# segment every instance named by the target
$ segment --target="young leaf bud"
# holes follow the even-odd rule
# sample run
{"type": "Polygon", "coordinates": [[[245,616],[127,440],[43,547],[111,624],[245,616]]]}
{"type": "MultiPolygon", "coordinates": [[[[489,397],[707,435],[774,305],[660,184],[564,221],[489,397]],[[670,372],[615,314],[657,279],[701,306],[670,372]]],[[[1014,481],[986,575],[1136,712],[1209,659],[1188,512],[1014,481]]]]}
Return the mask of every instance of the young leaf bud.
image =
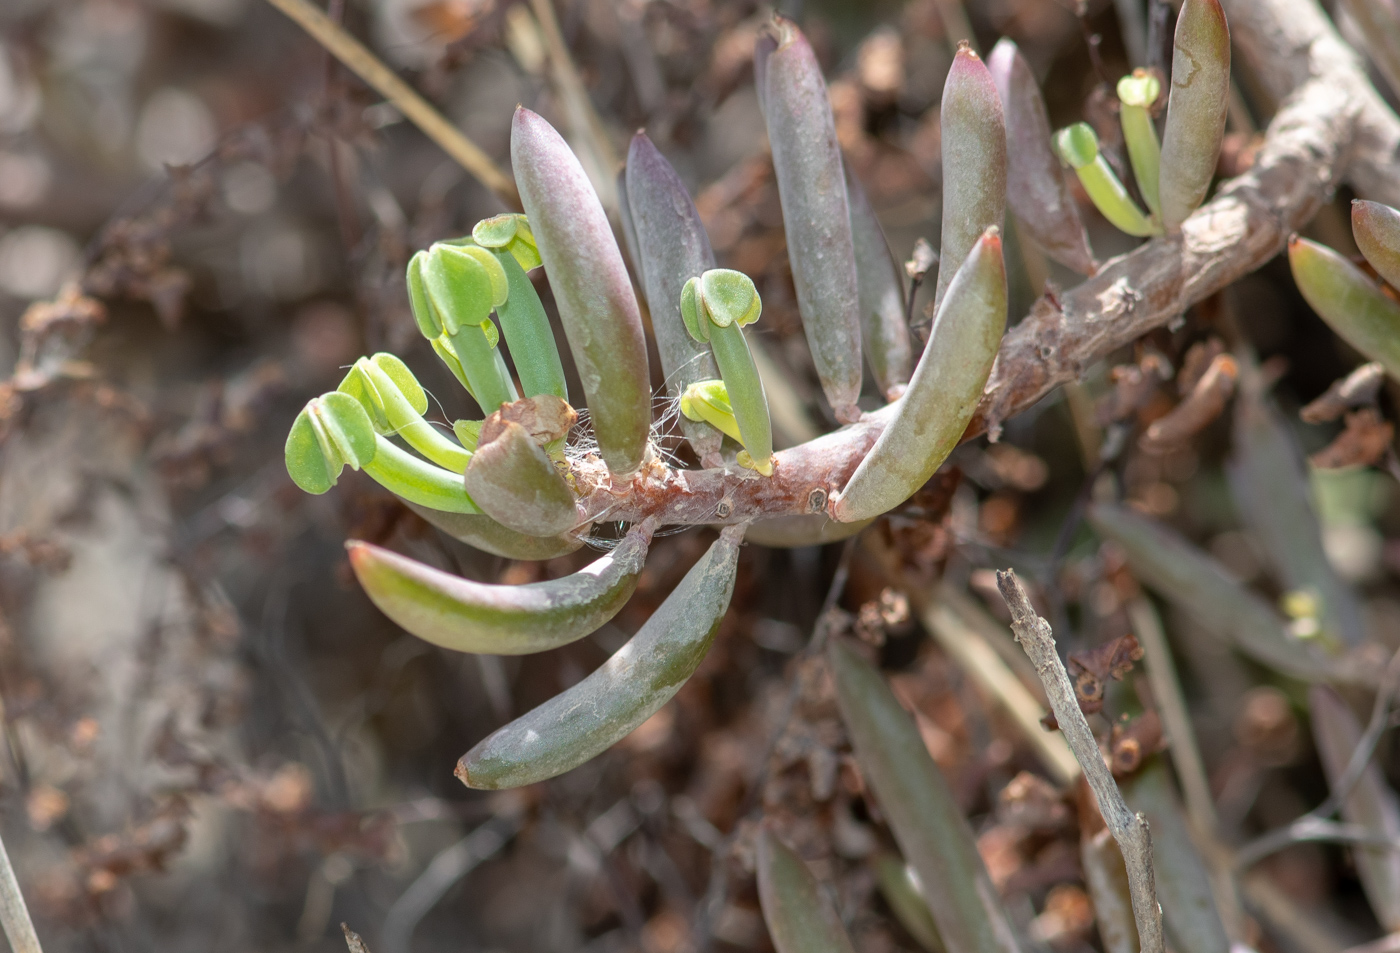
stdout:
{"type": "Polygon", "coordinates": [[[1161,213],[1159,195],[1160,147],[1150,109],[1160,94],[1160,83],[1155,76],[1139,68],[1132,74],[1121,79],[1117,85],[1117,92],[1120,102],[1120,120],[1134,176],[1139,190],[1151,213],[1158,217],[1161,213]]]}
{"type": "Polygon", "coordinates": [[[1054,136],[1054,145],[1062,161],[1073,169],[1091,199],[1099,210],[1113,225],[1129,235],[1144,237],[1162,233],[1160,227],[1146,217],[1133,201],[1122,184],[1099,152],[1097,136],[1089,125],[1081,122],[1061,130],[1054,136]]]}
{"type": "Polygon", "coordinates": [[[523,270],[528,272],[541,264],[535,240],[526,216],[518,213],[505,213],[478,222],[472,231],[472,239],[483,248],[503,250],[509,252],[523,270]]]}

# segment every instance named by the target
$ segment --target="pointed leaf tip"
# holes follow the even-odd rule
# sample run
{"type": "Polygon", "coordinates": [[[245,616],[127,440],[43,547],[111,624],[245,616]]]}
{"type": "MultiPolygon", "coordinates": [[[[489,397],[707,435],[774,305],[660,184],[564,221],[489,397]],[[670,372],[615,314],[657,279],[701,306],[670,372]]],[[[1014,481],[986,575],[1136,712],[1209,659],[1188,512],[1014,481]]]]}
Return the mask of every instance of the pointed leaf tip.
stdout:
{"type": "Polygon", "coordinates": [[[1352,218],[1353,234],[1360,251],[1383,279],[1394,288],[1400,288],[1400,211],[1384,204],[1357,199],[1352,202],[1352,218]]]}

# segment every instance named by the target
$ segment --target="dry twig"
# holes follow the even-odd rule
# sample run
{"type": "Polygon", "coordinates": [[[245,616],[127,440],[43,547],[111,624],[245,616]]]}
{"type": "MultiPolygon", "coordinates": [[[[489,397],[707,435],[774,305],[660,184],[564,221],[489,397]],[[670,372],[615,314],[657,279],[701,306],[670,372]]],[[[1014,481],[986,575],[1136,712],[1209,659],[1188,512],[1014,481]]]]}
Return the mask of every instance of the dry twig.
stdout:
{"type": "Polygon", "coordinates": [[[14,953],[43,953],[40,944],[7,852],[2,841],[0,841],[0,923],[14,953]]]}
{"type": "Polygon", "coordinates": [[[1065,738],[1080,764],[1101,813],[1120,848],[1126,867],[1142,953],[1165,953],[1161,908],[1157,900],[1152,855],[1152,845],[1146,816],[1130,811],[1108,768],[1078,702],[1076,693],[1058,653],[1050,625],[1037,615],[1013,570],[997,572],[998,586],[1012,615],[1012,630],[1033,662],[1049,696],[1051,707],[1065,738]]]}

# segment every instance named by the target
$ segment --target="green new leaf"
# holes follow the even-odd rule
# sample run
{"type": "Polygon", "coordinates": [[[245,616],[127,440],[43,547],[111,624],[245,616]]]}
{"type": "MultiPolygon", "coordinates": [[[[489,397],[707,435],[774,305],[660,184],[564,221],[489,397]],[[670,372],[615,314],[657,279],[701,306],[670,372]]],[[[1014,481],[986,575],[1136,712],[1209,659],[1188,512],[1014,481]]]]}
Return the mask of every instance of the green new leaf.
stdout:
{"type": "Polygon", "coordinates": [[[444,347],[451,352],[444,360],[465,385],[487,414],[503,404],[519,398],[497,346],[497,333],[490,320],[490,311],[507,300],[511,287],[505,270],[492,252],[474,245],[439,242],[409,264],[410,301],[416,312],[426,302],[429,319],[419,317],[419,325],[442,356],[444,347]],[[436,335],[429,333],[438,326],[442,330],[436,335]],[[415,291],[415,284],[421,285],[421,291],[415,291]]]}
{"type": "Polygon", "coordinates": [[[506,301],[495,307],[526,398],[550,394],[568,402],[568,388],[560,356],[548,316],[530,279],[514,252],[508,254],[497,251],[496,256],[507,279],[509,292],[506,301]]]}
{"type": "Polygon", "coordinates": [[[562,774],[603,752],[643,723],[676,694],[703,660],[718,630],[732,594],[742,527],[727,527],[636,634],[599,669],[569,689],[486,737],[459,760],[455,775],[468,787],[484,789],[511,788],[540,781],[562,774]]]}
{"type": "Polygon", "coordinates": [[[838,420],[848,423],[858,419],[862,371],[858,281],[842,160],[826,85],[812,48],[794,23],[775,15],[756,51],[761,54],[776,40],[766,58],[760,55],[756,64],[766,89],[759,95],[764,108],[798,306],[818,376],[838,420]]]}
{"type": "Polygon", "coordinates": [[[834,679],[838,704],[865,781],[873,791],[905,858],[918,874],[930,912],[949,953],[1018,953],[1016,937],[977,849],[973,833],[941,771],[930,756],[915,723],[896,698],[880,673],[843,641],[832,640],[827,653],[834,679]]]}
{"type": "Polygon", "coordinates": [[[1295,235],[1289,242],[1289,259],[1296,285],[1311,307],[1340,337],[1370,360],[1379,361],[1393,378],[1400,380],[1400,305],[1383,292],[1378,284],[1348,260],[1331,249],[1295,235]]]}
{"type": "Polygon", "coordinates": [[[1227,119],[1230,78],[1230,34],[1220,0],[1185,0],[1179,12],[1174,38],[1171,85],[1161,151],[1160,194],[1162,224],[1173,233],[1202,202],[1214,177],[1227,119]]]}
{"type": "Polygon", "coordinates": [[[1095,206],[1114,226],[1129,235],[1144,237],[1161,234],[1161,228],[1145,216],[1099,152],[1097,136],[1089,125],[1081,122],[1061,130],[1055,135],[1054,145],[1062,161],[1073,169],[1095,206]]]}
{"type": "Polygon", "coordinates": [[[347,394],[333,392],[311,400],[295,419],[285,445],[285,456],[288,473],[299,487],[308,493],[323,494],[335,485],[346,464],[357,470],[373,459],[377,450],[375,431],[369,415],[357,400],[347,394]]]}
{"type": "Polygon", "coordinates": [[[427,396],[408,367],[394,355],[381,352],[369,358],[359,358],[337,389],[355,398],[367,411],[377,433],[388,436],[400,436],[421,454],[441,466],[458,473],[464,471],[470,459],[470,452],[451,440],[421,417],[427,408],[427,396]]]}
{"type": "Polygon", "coordinates": [[[1354,236],[1358,248],[1381,277],[1394,288],[1400,288],[1400,211],[1383,204],[1361,200],[1353,200],[1351,216],[1354,236]]]}
{"type": "Polygon", "coordinates": [[[897,398],[908,382],[912,371],[913,359],[901,270],[889,248],[885,235],[862,187],[847,163],[845,170],[857,271],[863,347],[881,393],[889,400],[897,398]]]}
{"type": "Polygon", "coordinates": [[[940,114],[943,179],[943,201],[939,272],[933,311],[936,316],[957,272],[987,230],[1003,226],[1007,178],[1007,141],[1003,106],[993,76],[972,48],[963,42],[955,56],[944,87],[940,114]]]}
{"type": "Polygon", "coordinates": [[[683,415],[690,420],[707,423],[737,442],[742,443],[742,438],[724,381],[719,380],[698,381],[689,386],[680,399],[680,407],[683,415]]]}
{"type": "Polygon", "coordinates": [[[1097,269],[1080,216],[1052,147],[1048,113],[1035,76],[1013,40],[1001,38],[986,62],[1004,105],[1007,142],[1007,203],[1024,230],[1050,257],[1081,274],[1092,275],[1097,269]]]}
{"type": "Polygon", "coordinates": [[[517,422],[502,421],[499,434],[488,442],[478,445],[465,474],[465,490],[483,511],[509,529],[534,535],[549,536],[567,532],[580,522],[576,496],[545,452],[517,422]]]}
{"type": "Polygon", "coordinates": [[[777,953],[854,953],[854,949],[835,908],[804,862],[765,826],[759,833],[756,862],[760,902],[765,922],[777,953]]]}
{"type": "Polygon", "coordinates": [[[540,116],[522,107],[516,110],[512,126],[511,159],[522,201],[547,274],[584,391],[599,450],[610,471],[619,478],[627,478],[640,467],[646,452],[651,422],[651,395],[645,337],[631,281],[604,210],[580,163],[558,132],[540,116]]]}
{"type": "Polygon", "coordinates": [[[952,282],[932,326],[930,338],[893,418],[830,507],[831,516],[844,523],[870,519],[900,504],[923,486],[957,445],[979,401],[1000,344],[1007,316],[1006,277],[1000,240],[994,227],[977,243],[952,282]]]}
{"type": "Polygon", "coordinates": [[[457,651],[503,655],[529,654],[562,646],[590,634],[615,615],[630,598],[642,570],[650,543],[650,532],[635,526],[614,550],[578,572],[563,578],[517,586],[485,584],[466,580],[369,543],[354,541],[347,543],[351,565],[361,585],[377,607],[411,634],[437,645],[457,651]]]}
{"type": "Polygon", "coordinates": [[[521,269],[528,271],[540,266],[541,261],[535,241],[526,216],[518,213],[505,213],[478,222],[472,231],[472,239],[481,247],[510,253],[521,269]]]}
{"type": "Polygon", "coordinates": [[[1161,216],[1159,192],[1160,160],[1160,147],[1150,110],[1160,94],[1160,83],[1155,76],[1139,68],[1132,75],[1121,78],[1116,87],[1120,103],[1120,120],[1134,175],[1139,190],[1153,216],[1161,216]]]}

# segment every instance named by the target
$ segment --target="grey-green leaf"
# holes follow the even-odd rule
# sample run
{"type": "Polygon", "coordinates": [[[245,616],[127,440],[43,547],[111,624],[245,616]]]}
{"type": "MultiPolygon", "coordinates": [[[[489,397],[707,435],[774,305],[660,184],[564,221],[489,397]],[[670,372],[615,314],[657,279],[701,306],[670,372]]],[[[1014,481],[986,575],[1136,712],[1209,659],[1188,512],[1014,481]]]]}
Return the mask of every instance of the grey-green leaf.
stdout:
{"type": "Polygon", "coordinates": [[[1006,279],[1000,240],[993,228],[976,244],[957,274],[937,314],[929,341],[892,419],[829,509],[833,517],[846,523],[872,518],[902,503],[926,483],[958,443],[978,403],[998,350],[1006,321],[1006,279]]]}
{"type": "Polygon", "coordinates": [[[765,826],[759,833],[756,863],[760,904],[776,953],[854,953],[854,949],[834,906],[802,859],[765,826]]]}
{"type": "Polygon", "coordinates": [[[799,310],[820,382],[838,420],[849,423],[859,418],[858,400],[862,378],[859,296],[855,257],[842,160],[826,85],[813,50],[794,23],[776,16],[769,28],[777,45],[763,62],[765,114],[799,310]]]}
{"type": "Polygon", "coordinates": [[[909,381],[914,363],[907,319],[905,294],[901,270],[890,250],[881,226],[863,188],[847,164],[845,170],[858,281],[858,291],[864,352],[880,391],[889,400],[896,399],[909,381]]]}
{"type": "Polygon", "coordinates": [[[1019,948],[1015,935],[976,847],[973,833],[944,777],[927,750],[912,718],[901,706],[881,674],[844,642],[834,639],[827,652],[834,677],[838,704],[866,783],[871,787],[905,858],[918,873],[928,905],[948,953],[1015,953],[1019,948]]]}
{"type": "Polygon", "coordinates": [[[1225,14],[1218,0],[1184,0],[1178,17],[1174,40],[1171,85],[1161,151],[1159,189],[1162,223],[1168,231],[1175,231],[1202,202],[1213,179],[1224,134],[1228,108],[1230,76],[1230,36],[1225,14]]]}
{"type": "Polygon", "coordinates": [[[350,563],[362,587],[380,610],[410,633],[432,643],[456,651],[503,655],[530,654],[562,646],[590,634],[614,616],[630,598],[645,563],[651,534],[637,526],[612,551],[576,573],[557,579],[522,585],[491,585],[467,580],[372,544],[358,541],[348,542],[350,563]]]}
{"type": "Polygon", "coordinates": [[[582,547],[589,526],[577,527],[569,533],[549,536],[535,536],[508,529],[487,515],[440,511],[405,500],[407,506],[425,520],[448,535],[472,547],[507,559],[524,560],[546,560],[569,554],[582,547]]]}
{"type": "Polygon", "coordinates": [[[520,106],[516,111],[512,128],[511,159],[522,201],[558,306],[560,317],[579,373],[601,455],[613,474],[623,479],[637,471],[645,456],[651,422],[651,393],[644,332],[631,281],[601,203],[579,161],[555,129],[540,116],[520,106]]]}
{"type": "Polygon", "coordinates": [[[459,760],[455,775],[470,788],[493,789],[515,787],[555,777],[598,755],[634,730],[675,695],[703,660],[717,632],[732,595],[742,527],[727,527],[631,640],[588,678],[486,737],[459,760]]]}

